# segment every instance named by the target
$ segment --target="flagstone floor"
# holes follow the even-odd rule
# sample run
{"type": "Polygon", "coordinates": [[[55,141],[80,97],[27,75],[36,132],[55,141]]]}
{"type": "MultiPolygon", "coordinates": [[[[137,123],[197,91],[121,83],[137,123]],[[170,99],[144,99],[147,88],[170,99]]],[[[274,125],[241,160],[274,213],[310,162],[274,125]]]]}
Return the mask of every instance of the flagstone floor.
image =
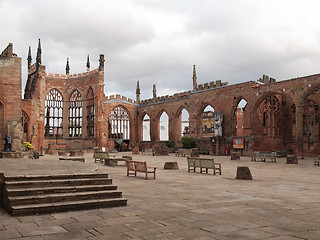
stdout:
{"type": "MultiPolygon", "coordinates": [[[[187,172],[187,162],[185,157],[133,155],[133,160],[147,161],[148,166],[157,167],[157,178],[146,180],[141,172],[137,177],[126,177],[126,170],[124,166],[108,167],[99,162],[95,163],[91,153],[84,154],[87,163],[64,161],[59,161],[57,156],[45,155],[38,160],[20,159],[0,159],[0,171],[8,175],[73,173],[90,172],[96,171],[108,173],[113,182],[128,200],[128,206],[122,207],[48,214],[31,216],[13,217],[7,214],[4,210],[0,209],[0,239],[38,240],[87,239],[93,240],[118,239],[216,239],[220,240],[243,239],[267,239],[271,240],[308,239],[320,239],[320,167],[313,166],[313,158],[300,159],[298,164],[292,165],[286,164],[284,158],[278,159],[277,163],[251,162],[249,157],[243,157],[239,160],[232,161],[226,156],[218,156],[213,158],[222,164],[222,175],[204,174],[187,172]],[[254,180],[235,180],[237,166],[249,166],[254,180]],[[163,170],[164,162],[177,161],[180,170],[163,170]]],[[[131,152],[115,154],[118,155],[132,155],[131,152]]]]}

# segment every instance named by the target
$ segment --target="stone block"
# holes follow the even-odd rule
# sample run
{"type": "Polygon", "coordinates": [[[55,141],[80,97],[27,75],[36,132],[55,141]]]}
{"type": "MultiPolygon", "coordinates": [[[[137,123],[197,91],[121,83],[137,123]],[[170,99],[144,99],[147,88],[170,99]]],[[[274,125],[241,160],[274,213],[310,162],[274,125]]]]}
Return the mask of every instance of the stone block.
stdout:
{"type": "Polygon", "coordinates": [[[253,180],[251,172],[248,166],[247,168],[246,166],[244,167],[237,167],[236,179],[247,180],[253,180]]]}

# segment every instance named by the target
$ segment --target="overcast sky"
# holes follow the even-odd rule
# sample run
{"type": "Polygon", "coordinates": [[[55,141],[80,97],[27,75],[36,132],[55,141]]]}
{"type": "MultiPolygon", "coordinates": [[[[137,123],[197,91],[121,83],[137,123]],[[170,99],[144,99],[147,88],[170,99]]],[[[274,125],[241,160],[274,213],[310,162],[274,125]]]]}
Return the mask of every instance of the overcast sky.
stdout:
{"type": "Polygon", "coordinates": [[[280,81],[300,76],[311,75],[320,72],[320,0],[314,0],[186,0],[103,0],[99,1],[65,0],[0,0],[0,52],[11,42],[14,44],[14,51],[23,61],[22,69],[23,89],[27,76],[26,60],[29,46],[31,46],[33,61],[36,55],[37,41],[41,38],[42,48],[42,64],[46,65],[47,72],[65,74],[66,58],[70,59],[70,74],[85,72],[87,55],[90,54],[91,70],[98,67],[99,54],[105,54],[105,91],[106,95],[119,93],[135,100],[136,81],[140,80],[141,99],[151,98],[152,94],[152,85],[156,84],[158,96],[172,94],[192,89],[192,66],[196,64],[198,84],[220,79],[233,84],[257,79],[266,74],[280,81]]]}

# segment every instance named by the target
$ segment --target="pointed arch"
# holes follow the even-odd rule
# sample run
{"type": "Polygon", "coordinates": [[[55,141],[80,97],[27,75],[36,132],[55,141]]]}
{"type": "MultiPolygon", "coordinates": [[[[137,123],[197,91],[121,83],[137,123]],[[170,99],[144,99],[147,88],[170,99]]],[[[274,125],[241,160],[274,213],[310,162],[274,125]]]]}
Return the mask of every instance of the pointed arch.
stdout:
{"type": "Polygon", "coordinates": [[[212,137],[214,134],[214,125],[215,121],[214,118],[214,114],[213,114],[215,110],[213,106],[209,104],[205,104],[207,105],[204,105],[201,120],[202,120],[201,127],[201,136],[204,137],[212,137]]]}
{"type": "Polygon", "coordinates": [[[95,111],[94,96],[94,92],[91,86],[90,86],[86,96],[87,102],[87,136],[94,136],[95,128],[94,124],[95,120],[95,111]]]}
{"type": "Polygon", "coordinates": [[[45,103],[45,137],[62,137],[63,131],[63,97],[61,93],[58,89],[55,88],[50,90],[46,96],[45,103]]]}
{"type": "Polygon", "coordinates": [[[144,115],[142,119],[142,141],[149,141],[151,140],[150,127],[150,117],[147,113],[145,114],[144,115]]]}
{"type": "Polygon", "coordinates": [[[111,111],[108,118],[108,133],[109,139],[122,139],[129,140],[130,138],[130,118],[128,110],[124,107],[124,106],[121,105],[114,107],[111,111]]]}
{"type": "Polygon", "coordinates": [[[248,103],[245,98],[241,97],[237,100],[236,106],[233,112],[233,135],[236,136],[249,136],[251,133],[250,129],[251,127],[251,116],[250,109],[248,105],[248,103]]]}
{"type": "Polygon", "coordinates": [[[176,121],[177,131],[177,135],[180,137],[185,136],[190,134],[189,121],[189,113],[187,109],[181,106],[177,112],[176,117],[177,123],[176,121]]]}
{"type": "Polygon", "coordinates": [[[69,111],[69,136],[72,137],[81,137],[82,135],[82,98],[81,94],[79,90],[75,89],[72,93],[70,97],[69,104],[70,102],[69,111]]]}
{"type": "Polygon", "coordinates": [[[23,110],[21,112],[21,118],[23,133],[23,142],[29,142],[29,125],[30,119],[27,113],[23,110]]]}
{"type": "Polygon", "coordinates": [[[163,110],[159,113],[158,117],[159,115],[159,137],[160,141],[168,141],[169,139],[169,116],[165,110],[163,110]]]}

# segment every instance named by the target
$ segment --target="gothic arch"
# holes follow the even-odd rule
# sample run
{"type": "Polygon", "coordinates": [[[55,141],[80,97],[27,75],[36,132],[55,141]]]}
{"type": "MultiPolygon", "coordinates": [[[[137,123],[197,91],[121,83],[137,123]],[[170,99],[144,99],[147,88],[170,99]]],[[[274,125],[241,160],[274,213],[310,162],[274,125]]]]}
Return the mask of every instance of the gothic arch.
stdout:
{"type": "Polygon", "coordinates": [[[83,100],[80,91],[76,88],[71,94],[69,100],[69,137],[81,137],[82,135],[82,113],[83,109],[82,108],[83,104],[83,100]]]}
{"type": "Polygon", "coordinates": [[[109,112],[108,117],[108,138],[111,139],[125,139],[129,140],[130,139],[131,127],[131,118],[130,113],[126,107],[122,105],[117,105],[109,112]]]}
{"type": "Polygon", "coordinates": [[[251,110],[249,104],[249,102],[244,97],[240,96],[240,97],[236,98],[233,106],[231,115],[232,117],[232,134],[235,136],[247,136],[251,135],[251,110]]]}
{"type": "Polygon", "coordinates": [[[29,142],[29,135],[30,137],[29,131],[29,127],[30,119],[27,113],[23,110],[21,112],[21,116],[22,126],[23,134],[22,139],[23,137],[23,142],[29,142]]]}
{"type": "Polygon", "coordinates": [[[161,141],[165,141],[170,140],[169,137],[169,124],[170,118],[167,112],[168,111],[166,111],[162,109],[158,114],[157,117],[158,115],[157,119],[159,123],[159,140],[161,141]],[[162,121],[161,122],[161,117],[164,120],[162,121]],[[164,118],[168,117],[167,118],[167,119],[164,118]],[[163,121],[166,120],[168,121],[163,121]]]}
{"type": "MultiPolygon", "coordinates": [[[[180,139],[184,132],[184,135],[188,135],[190,134],[189,129],[190,124],[189,123],[190,114],[186,107],[182,106],[180,106],[176,112],[175,117],[175,122],[176,130],[175,128],[176,136],[177,136],[176,139],[180,141],[180,139]],[[183,119],[183,111],[184,111],[188,114],[187,118],[189,119],[183,119]]],[[[185,116],[184,116],[185,118],[187,117],[185,116]]]]}
{"type": "Polygon", "coordinates": [[[150,133],[151,129],[150,124],[151,119],[149,115],[146,112],[142,114],[141,119],[141,128],[142,132],[140,136],[142,137],[140,139],[143,141],[151,141],[151,131],[150,133]]]}
{"type": "Polygon", "coordinates": [[[52,88],[47,94],[46,96],[45,103],[45,123],[44,121],[45,127],[45,137],[62,137],[63,135],[63,96],[60,91],[56,88],[52,88]]]}

